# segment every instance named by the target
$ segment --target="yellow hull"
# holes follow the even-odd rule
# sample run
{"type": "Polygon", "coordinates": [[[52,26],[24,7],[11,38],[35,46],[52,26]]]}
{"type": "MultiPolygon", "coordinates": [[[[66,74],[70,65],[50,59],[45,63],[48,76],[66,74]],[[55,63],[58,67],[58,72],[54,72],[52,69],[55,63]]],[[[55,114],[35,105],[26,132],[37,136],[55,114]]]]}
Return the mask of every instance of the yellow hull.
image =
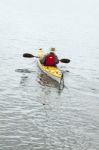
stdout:
{"type": "Polygon", "coordinates": [[[38,57],[39,57],[38,61],[38,65],[41,70],[50,77],[55,80],[59,83],[60,83],[63,77],[63,75],[60,69],[56,67],[50,66],[45,66],[40,63],[40,60],[43,56],[44,55],[42,50],[40,48],[38,51],[38,57]]]}

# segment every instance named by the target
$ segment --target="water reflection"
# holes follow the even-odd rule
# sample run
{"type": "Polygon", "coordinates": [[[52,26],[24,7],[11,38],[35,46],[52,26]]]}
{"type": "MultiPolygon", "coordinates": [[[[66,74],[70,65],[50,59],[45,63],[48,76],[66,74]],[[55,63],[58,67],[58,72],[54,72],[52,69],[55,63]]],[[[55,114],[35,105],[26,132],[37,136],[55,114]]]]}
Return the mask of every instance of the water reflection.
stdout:
{"type": "MultiPolygon", "coordinates": [[[[37,71],[34,71],[30,69],[26,68],[22,69],[17,69],[14,71],[22,74],[20,77],[20,85],[24,87],[31,86],[31,87],[35,87],[36,90],[40,84],[41,87],[40,87],[43,92],[45,91],[46,88],[46,90],[45,94],[46,92],[51,93],[49,92],[54,90],[55,92],[57,89],[57,93],[61,94],[64,88],[67,88],[65,84],[64,83],[64,77],[62,81],[61,79],[61,84],[60,84],[56,81],[49,77],[40,70],[38,68],[37,71]],[[35,85],[34,83],[35,81],[35,85]]],[[[63,75],[65,78],[66,73],[70,72],[66,70],[63,70],[63,75]]]]}
{"type": "Polygon", "coordinates": [[[16,69],[15,72],[22,73],[30,73],[35,72],[28,69],[16,69]]]}
{"type": "Polygon", "coordinates": [[[24,75],[21,77],[20,84],[23,86],[25,86],[26,81],[27,83],[28,77],[29,76],[24,75]]]}
{"type": "Polygon", "coordinates": [[[53,80],[45,74],[41,73],[39,73],[38,76],[38,83],[43,86],[52,87],[57,87],[58,85],[58,83],[57,82],[53,80]]]}
{"type": "Polygon", "coordinates": [[[24,86],[28,85],[26,83],[28,82],[28,78],[29,78],[28,74],[33,73],[35,71],[28,69],[24,68],[26,69],[16,69],[15,72],[22,73],[21,80],[20,81],[20,85],[24,86]]]}
{"type": "Polygon", "coordinates": [[[58,92],[61,92],[64,88],[64,80],[65,79],[61,80],[60,84],[56,81],[49,77],[45,74],[41,72],[41,73],[38,74],[38,83],[43,86],[45,87],[49,87],[53,88],[58,89],[58,92]]]}

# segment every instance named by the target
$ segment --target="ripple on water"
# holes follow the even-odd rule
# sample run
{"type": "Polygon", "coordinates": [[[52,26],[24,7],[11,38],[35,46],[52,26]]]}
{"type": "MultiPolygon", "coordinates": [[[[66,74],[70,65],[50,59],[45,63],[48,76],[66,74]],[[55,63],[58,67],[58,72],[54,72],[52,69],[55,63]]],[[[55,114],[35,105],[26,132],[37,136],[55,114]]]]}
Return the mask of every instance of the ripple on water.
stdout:
{"type": "Polygon", "coordinates": [[[28,69],[24,68],[26,69],[16,69],[15,72],[22,73],[33,73],[34,71],[32,69],[32,71],[28,69]]]}

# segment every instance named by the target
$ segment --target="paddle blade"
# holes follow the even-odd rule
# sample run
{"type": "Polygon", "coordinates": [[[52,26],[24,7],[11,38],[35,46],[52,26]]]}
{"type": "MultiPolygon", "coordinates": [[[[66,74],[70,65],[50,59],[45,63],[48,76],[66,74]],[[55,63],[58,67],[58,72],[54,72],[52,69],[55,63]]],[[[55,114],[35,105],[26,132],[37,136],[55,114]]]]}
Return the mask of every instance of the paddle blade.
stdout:
{"type": "Polygon", "coordinates": [[[24,57],[30,58],[35,57],[33,55],[28,53],[24,53],[23,56],[24,57]]]}
{"type": "Polygon", "coordinates": [[[61,59],[60,61],[63,63],[69,63],[70,61],[70,59],[61,59]]]}

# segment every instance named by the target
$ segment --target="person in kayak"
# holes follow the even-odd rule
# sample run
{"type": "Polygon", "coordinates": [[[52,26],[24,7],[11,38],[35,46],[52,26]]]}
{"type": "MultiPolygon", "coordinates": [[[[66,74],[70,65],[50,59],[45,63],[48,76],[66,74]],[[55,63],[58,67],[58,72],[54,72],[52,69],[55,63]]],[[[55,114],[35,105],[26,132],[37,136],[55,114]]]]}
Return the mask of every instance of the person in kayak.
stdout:
{"type": "Polygon", "coordinates": [[[59,63],[59,59],[58,58],[55,54],[54,51],[55,53],[55,48],[51,48],[50,51],[51,52],[46,55],[40,60],[41,64],[43,64],[45,66],[55,66],[59,63]]]}

